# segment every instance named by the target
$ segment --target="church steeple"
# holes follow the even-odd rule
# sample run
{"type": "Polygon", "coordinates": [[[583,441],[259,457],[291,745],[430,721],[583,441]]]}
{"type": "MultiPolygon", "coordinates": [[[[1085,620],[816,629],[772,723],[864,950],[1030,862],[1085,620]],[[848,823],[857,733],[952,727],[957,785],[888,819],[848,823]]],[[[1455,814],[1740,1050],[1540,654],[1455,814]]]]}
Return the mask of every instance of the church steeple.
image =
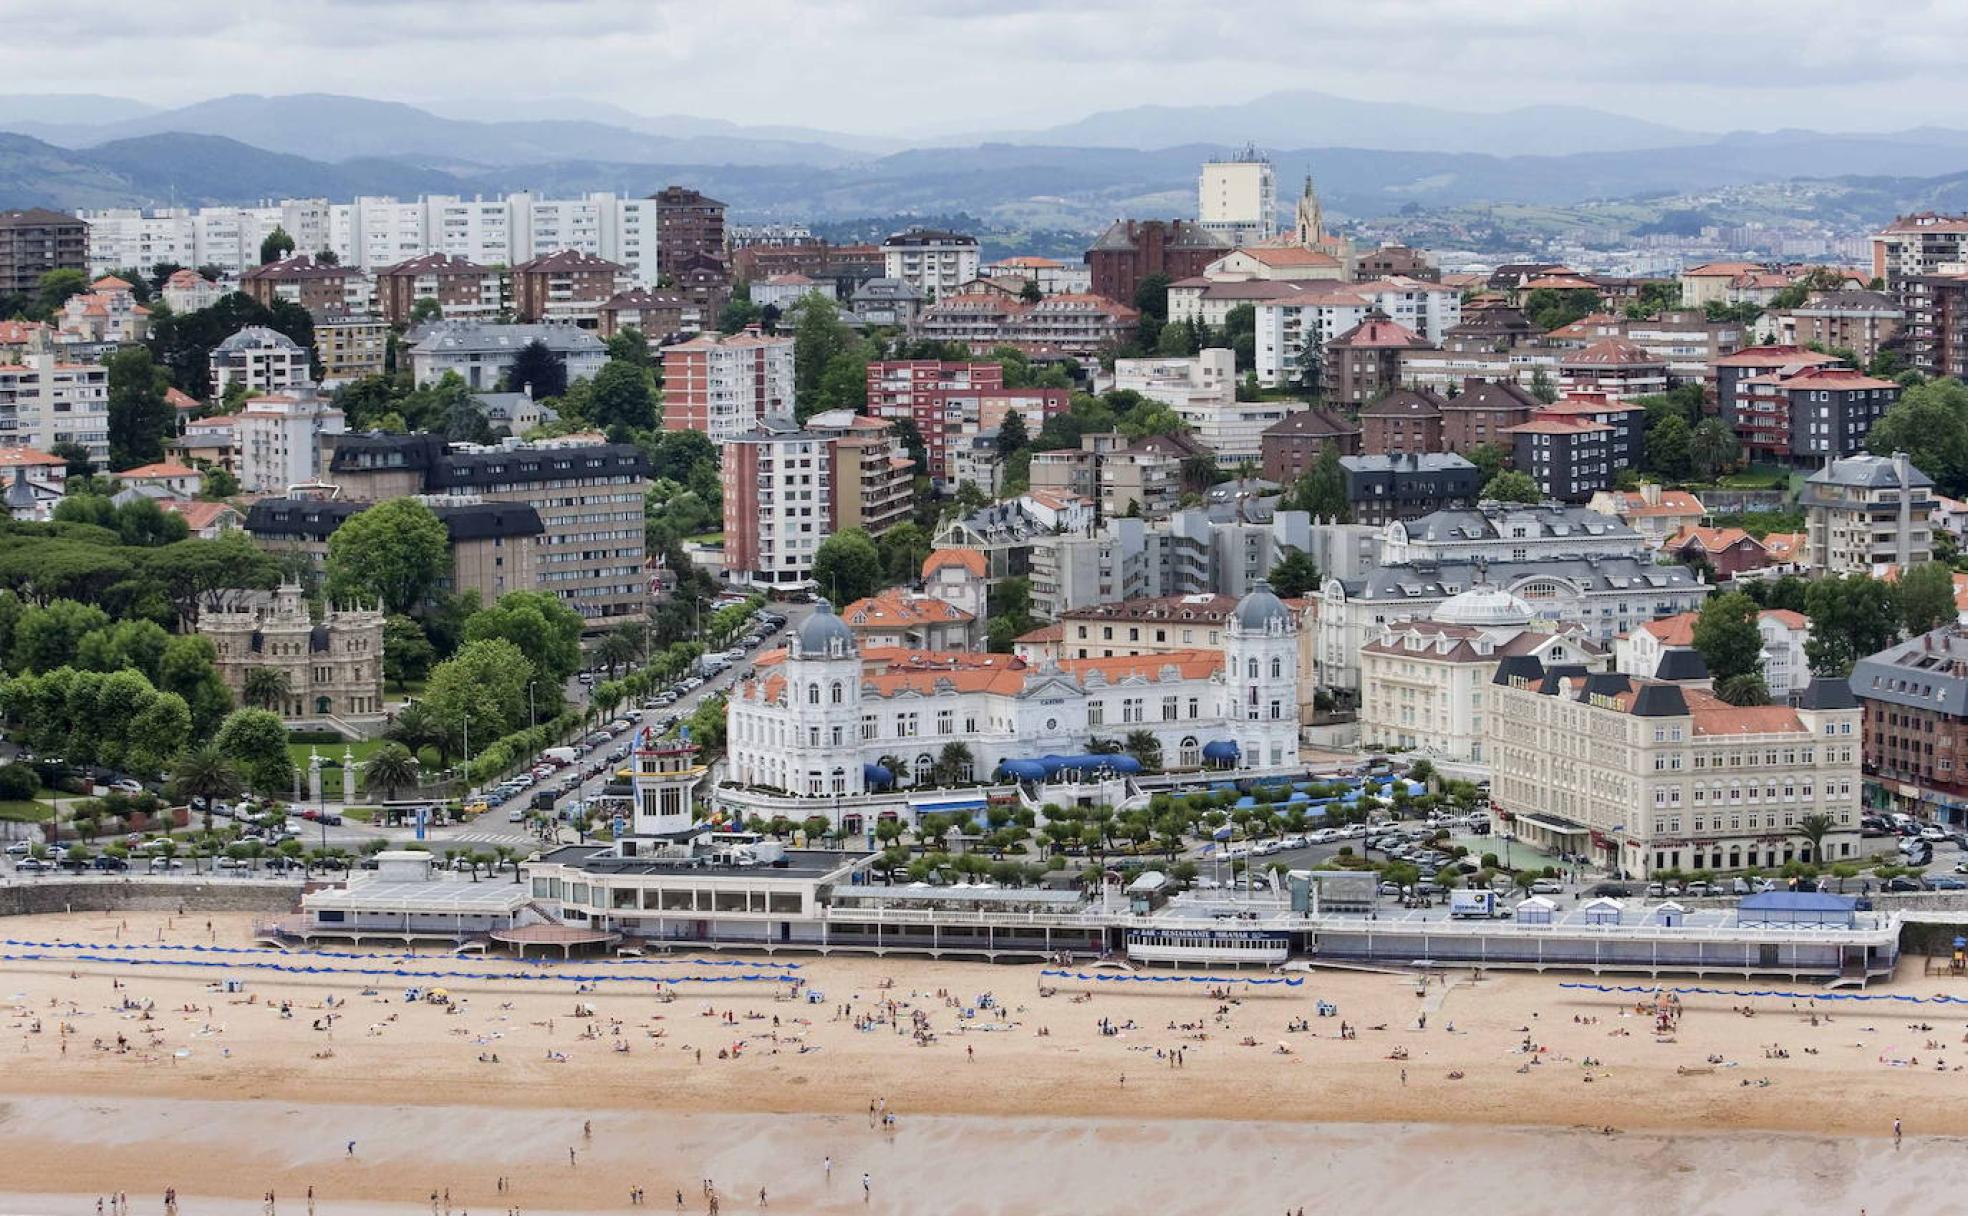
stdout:
{"type": "Polygon", "coordinates": [[[1327,241],[1323,224],[1322,206],[1316,192],[1312,178],[1310,174],[1305,177],[1302,195],[1295,206],[1295,241],[1302,247],[1310,249],[1325,248],[1327,241]]]}

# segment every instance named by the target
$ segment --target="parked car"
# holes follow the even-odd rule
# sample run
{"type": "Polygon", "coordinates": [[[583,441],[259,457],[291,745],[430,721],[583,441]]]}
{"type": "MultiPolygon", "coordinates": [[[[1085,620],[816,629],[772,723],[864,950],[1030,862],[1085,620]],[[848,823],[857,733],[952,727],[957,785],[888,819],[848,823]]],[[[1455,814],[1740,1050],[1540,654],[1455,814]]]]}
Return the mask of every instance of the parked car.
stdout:
{"type": "Polygon", "coordinates": [[[129,864],[124,858],[105,855],[94,858],[91,863],[94,869],[100,872],[123,872],[129,870],[129,864]]]}
{"type": "Polygon", "coordinates": [[[1915,878],[1906,876],[1895,876],[1885,881],[1881,887],[1882,891],[1894,893],[1905,893],[1918,892],[1925,889],[1921,881],[1915,878]]]}
{"type": "Polygon", "coordinates": [[[1685,888],[1685,894],[1690,897],[1705,897],[1717,892],[1705,881],[1694,881],[1687,884],[1685,888]]]}
{"type": "Polygon", "coordinates": [[[112,791],[133,796],[143,794],[144,788],[140,782],[126,778],[112,782],[109,787],[112,791]]]}
{"type": "Polygon", "coordinates": [[[1943,890],[1953,891],[1960,890],[1968,890],[1968,882],[1956,877],[1943,875],[1927,879],[1929,889],[1938,891],[1943,890]]]}
{"type": "Polygon", "coordinates": [[[30,873],[49,872],[53,867],[47,862],[37,858],[29,857],[20,858],[15,864],[17,872],[30,873]]]}
{"type": "Polygon", "coordinates": [[[1563,893],[1563,884],[1557,880],[1548,878],[1534,881],[1531,887],[1531,894],[1546,895],[1563,893]]]}

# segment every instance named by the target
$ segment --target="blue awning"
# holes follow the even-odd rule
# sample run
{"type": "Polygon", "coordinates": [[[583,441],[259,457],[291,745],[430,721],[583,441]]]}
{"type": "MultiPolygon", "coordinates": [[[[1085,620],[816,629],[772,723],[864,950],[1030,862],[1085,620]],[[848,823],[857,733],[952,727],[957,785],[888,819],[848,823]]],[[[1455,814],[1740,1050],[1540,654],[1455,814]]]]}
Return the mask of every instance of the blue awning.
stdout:
{"type": "Polygon", "coordinates": [[[1048,775],[1046,767],[1039,760],[1005,760],[999,764],[997,772],[1000,777],[1021,781],[1041,781],[1048,775]]]}
{"type": "Polygon", "coordinates": [[[913,797],[909,799],[910,808],[919,814],[940,814],[956,812],[968,813],[985,811],[989,803],[983,794],[964,793],[913,797]]]}
{"type": "Polygon", "coordinates": [[[882,765],[873,763],[864,763],[864,780],[866,784],[872,787],[888,788],[893,786],[894,780],[894,775],[888,768],[882,765]]]}
{"type": "Polygon", "coordinates": [[[1220,763],[1234,761],[1240,756],[1240,747],[1234,740],[1216,740],[1205,744],[1202,750],[1202,755],[1205,760],[1220,763]]]}

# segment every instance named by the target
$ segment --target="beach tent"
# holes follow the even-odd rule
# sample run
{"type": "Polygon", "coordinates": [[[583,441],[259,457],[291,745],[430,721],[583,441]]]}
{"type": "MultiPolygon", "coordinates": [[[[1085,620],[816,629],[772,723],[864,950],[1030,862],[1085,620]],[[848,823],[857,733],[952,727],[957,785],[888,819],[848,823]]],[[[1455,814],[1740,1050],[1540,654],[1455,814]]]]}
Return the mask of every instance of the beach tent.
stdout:
{"type": "Polygon", "coordinates": [[[1599,897],[1585,903],[1582,907],[1583,921],[1589,925],[1616,925],[1620,923],[1622,907],[1619,901],[1608,897],[1599,897]]]}
{"type": "Polygon", "coordinates": [[[1549,925],[1553,922],[1556,906],[1554,902],[1542,896],[1534,895],[1527,898],[1515,906],[1514,917],[1517,924],[1549,925]]]}
{"type": "Polygon", "coordinates": [[[1654,910],[1654,916],[1659,924],[1666,927],[1677,927],[1683,924],[1686,913],[1686,908],[1678,903],[1669,901],[1657,906],[1654,910]]]}

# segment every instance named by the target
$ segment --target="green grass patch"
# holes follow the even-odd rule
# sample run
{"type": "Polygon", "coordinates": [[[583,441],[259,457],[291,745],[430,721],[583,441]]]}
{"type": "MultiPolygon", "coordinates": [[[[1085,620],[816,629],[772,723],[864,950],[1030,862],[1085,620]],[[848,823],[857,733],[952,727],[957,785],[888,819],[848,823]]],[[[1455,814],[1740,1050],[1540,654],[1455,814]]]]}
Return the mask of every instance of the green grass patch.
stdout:
{"type": "Polygon", "coordinates": [[[352,807],[343,809],[341,813],[345,819],[366,824],[374,822],[381,814],[380,808],[366,807],[352,807]]]}
{"type": "Polygon", "coordinates": [[[53,816],[54,808],[51,803],[39,801],[0,801],[0,821],[17,822],[45,822],[53,816]]]}

